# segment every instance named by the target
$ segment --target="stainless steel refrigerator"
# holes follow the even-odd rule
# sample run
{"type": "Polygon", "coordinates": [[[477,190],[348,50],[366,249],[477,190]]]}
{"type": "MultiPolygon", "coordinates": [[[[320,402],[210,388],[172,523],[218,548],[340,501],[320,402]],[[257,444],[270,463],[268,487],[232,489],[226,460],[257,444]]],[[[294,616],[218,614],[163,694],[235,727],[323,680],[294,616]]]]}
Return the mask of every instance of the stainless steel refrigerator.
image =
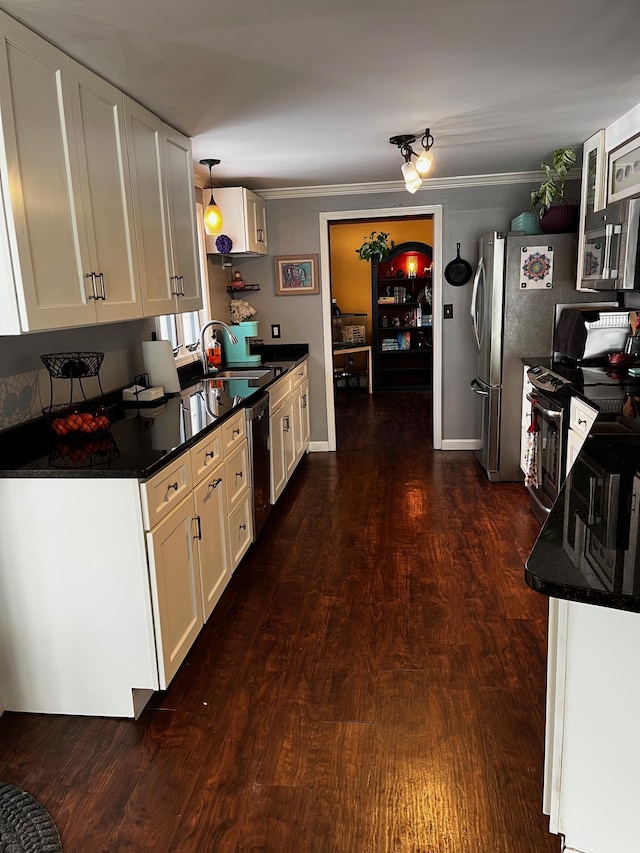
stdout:
{"type": "Polygon", "coordinates": [[[478,408],[476,424],[480,427],[480,447],[475,453],[491,481],[521,481],[520,454],[523,365],[522,358],[546,358],[551,357],[555,304],[602,301],[602,294],[587,294],[576,290],[577,251],[575,235],[510,235],[494,232],[481,238],[479,260],[474,279],[471,312],[473,330],[478,350],[477,374],[471,382],[478,408]]]}

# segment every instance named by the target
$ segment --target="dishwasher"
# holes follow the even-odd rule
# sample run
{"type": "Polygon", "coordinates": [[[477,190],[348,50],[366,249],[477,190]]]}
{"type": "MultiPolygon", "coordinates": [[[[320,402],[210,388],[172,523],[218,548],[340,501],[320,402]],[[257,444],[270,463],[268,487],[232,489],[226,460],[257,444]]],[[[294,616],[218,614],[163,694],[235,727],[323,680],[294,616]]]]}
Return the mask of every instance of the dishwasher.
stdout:
{"type": "Polygon", "coordinates": [[[269,397],[267,393],[245,409],[249,451],[251,463],[252,514],[253,518],[253,541],[255,542],[262,529],[271,508],[270,499],[270,457],[269,434],[269,397]]]}

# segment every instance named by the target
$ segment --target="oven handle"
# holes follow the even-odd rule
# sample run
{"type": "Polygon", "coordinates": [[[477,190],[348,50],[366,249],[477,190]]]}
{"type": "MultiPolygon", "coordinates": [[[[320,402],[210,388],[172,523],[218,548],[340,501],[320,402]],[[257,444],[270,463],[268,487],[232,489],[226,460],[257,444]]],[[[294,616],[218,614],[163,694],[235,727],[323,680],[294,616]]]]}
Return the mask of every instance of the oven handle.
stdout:
{"type": "Polygon", "coordinates": [[[531,396],[530,394],[526,394],[527,400],[537,406],[539,412],[548,417],[555,419],[562,419],[562,411],[555,410],[544,408],[540,403],[539,399],[531,396]]]}
{"type": "Polygon", "coordinates": [[[597,483],[597,477],[589,477],[589,499],[587,521],[587,526],[592,526],[601,521],[601,518],[595,515],[594,511],[597,483]]]}

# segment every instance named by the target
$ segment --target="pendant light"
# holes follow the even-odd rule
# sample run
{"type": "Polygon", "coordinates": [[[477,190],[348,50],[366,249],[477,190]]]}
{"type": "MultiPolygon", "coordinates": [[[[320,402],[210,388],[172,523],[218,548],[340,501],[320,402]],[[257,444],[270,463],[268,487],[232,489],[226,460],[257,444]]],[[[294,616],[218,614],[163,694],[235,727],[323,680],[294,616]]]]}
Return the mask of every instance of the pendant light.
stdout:
{"type": "Polygon", "coordinates": [[[210,200],[204,212],[204,224],[206,235],[217,235],[222,233],[223,223],[222,213],[215,201],[213,193],[212,166],[217,165],[221,162],[219,159],[208,158],[199,161],[201,165],[209,166],[210,186],[211,193],[210,200]]]}

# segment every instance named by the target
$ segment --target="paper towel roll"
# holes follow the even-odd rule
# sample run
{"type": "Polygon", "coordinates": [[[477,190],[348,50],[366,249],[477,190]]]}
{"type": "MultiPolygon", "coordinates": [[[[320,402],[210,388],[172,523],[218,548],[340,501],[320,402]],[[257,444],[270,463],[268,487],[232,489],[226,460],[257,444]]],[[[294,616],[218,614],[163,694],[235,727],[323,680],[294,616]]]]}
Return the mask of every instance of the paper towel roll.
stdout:
{"type": "Polygon", "coordinates": [[[165,393],[174,393],[180,391],[180,385],[171,342],[163,340],[142,341],[142,352],[145,371],[149,374],[150,386],[161,386],[165,393]]]}

